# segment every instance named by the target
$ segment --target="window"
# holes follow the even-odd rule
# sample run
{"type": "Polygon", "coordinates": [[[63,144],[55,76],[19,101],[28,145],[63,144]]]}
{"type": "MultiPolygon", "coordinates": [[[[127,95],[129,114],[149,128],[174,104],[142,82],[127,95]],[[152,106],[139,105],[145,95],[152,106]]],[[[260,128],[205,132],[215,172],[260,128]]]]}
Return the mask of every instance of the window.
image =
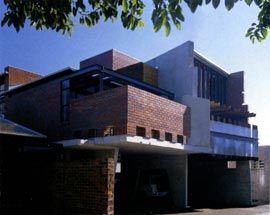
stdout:
{"type": "Polygon", "coordinates": [[[184,142],[184,138],[183,135],[177,135],[177,143],[183,143],[184,142]]]}
{"type": "Polygon", "coordinates": [[[172,142],[172,133],[166,132],[165,133],[165,140],[168,141],[172,142]]]}
{"type": "Polygon", "coordinates": [[[227,79],[228,78],[219,72],[219,71],[212,68],[200,61],[196,59],[194,59],[194,66],[198,68],[198,78],[197,91],[198,97],[206,98],[211,100],[212,101],[218,102],[221,104],[226,104],[227,79]]]}
{"type": "Polygon", "coordinates": [[[265,166],[264,161],[260,160],[256,161],[250,161],[250,169],[254,170],[263,169],[264,169],[265,166]]]}
{"type": "Polygon", "coordinates": [[[4,92],[6,89],[5,84],[1,84],[0,87],[0,92],[4,92]]]}
{"type": "Polygon", "coordinates": [[[151,134],[152,132],[152,138],[156,139],[160,139],[160,132],[157,130],[152,129],[151,134]]]}
{"type": "Polygon", "coordinates": [[[70,108],[70,80],[68,79],[61,82],[61,121],[64,122],[69,122],[70,108]]]}
{"type": "Polygon", "coordinates": [[[104,131],[104,136],[114,136],[114,127],[107,127],[104,131]]]}
{"type": "Polygon", "coordinates": [[[236,161],[227,161],[227,168],[230,169],[236,169],[237,167],[236,161]]]}
{"type": "Polygon", "coordinates": [[[141,127],[137,126],[136,129],[136,135],[138,136],[145,137],[146,135],[146,129],[143,127],[141,127]]]}

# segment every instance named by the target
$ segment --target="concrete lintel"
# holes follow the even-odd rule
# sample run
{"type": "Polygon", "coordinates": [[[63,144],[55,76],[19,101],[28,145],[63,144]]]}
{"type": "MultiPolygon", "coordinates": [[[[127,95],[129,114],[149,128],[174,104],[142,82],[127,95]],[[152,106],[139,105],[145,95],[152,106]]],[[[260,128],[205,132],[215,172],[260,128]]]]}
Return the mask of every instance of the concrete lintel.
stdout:
{"type": "Polygon", "coordinates": [[[182,154],[205,153],[212,153],[211,148],[202,146],[196,146],[188,144],[173,143],[168,141],[164,141],[151,138],[145,138],[138,136],[119,135],[115,136],[100,137],[89,139],[79,139],[65,140],[57,142],[58,143],[63,144],[64,147],[70,147],[93,148],[119,148],[120,150],[124,150],[138,152],[146,152],[146,151],[150,152],[152,151],[164,153],[178,153],[182,154]]]}

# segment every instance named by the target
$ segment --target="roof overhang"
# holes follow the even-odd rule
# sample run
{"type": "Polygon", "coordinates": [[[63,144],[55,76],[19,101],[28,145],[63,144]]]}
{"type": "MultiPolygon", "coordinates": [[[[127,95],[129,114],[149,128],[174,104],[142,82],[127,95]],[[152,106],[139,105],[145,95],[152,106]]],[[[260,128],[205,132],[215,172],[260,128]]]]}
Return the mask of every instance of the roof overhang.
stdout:
{"type": "Polygon", "coordinates": [[[173,142],[159,140],[151,138],[145,138],[138,136],[118,135],[116,136],[99,137],[90,139],[77,139],[58,141],[57,143],[63,144],[64,148],[71,148],[77,149],[75,148],[88,149],[103,149],[107,148],[108,149],[119,148],[120,151],[130,152],[137,153],[149,153],[170,154],[179,155],[183,154],[206,153],[211,153],[211,148],[205,147],[196,146],[189,144],[171,143],[173,142]]]}
{"type": "Polygon", "coordinates": [[[0,117],[0,134],[5,135],[19,136],[37,138],[46,138],[48,137],[40,133],[26,127],[18,124],[14,122],[4,118],[0,117]]]}

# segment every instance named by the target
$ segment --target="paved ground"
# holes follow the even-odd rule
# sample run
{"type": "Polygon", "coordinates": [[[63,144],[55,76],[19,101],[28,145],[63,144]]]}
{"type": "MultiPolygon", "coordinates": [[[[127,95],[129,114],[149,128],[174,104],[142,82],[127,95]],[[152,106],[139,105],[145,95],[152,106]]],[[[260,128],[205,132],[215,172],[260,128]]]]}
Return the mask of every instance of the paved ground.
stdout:
{"type": "MultiPolygon", "coordinates": [[[[270,205],[265,205],[261,206],[245,208],[235,208],[217,209],[199,209],[193,212],[178,213],[178,214],[191,215],[270,215],[270,205]]],[[[172,215],[178,215],[176,214],[169,214],[172,215]]]]}
{"type": "Polygon", "coordinates": [[[185,211],[178,213],[143,213],[129,214],[132,215],[145,215],[149,214],[158,215],[201,215],[270,215],[270,205],[264,205],[260,206],[245,208],[236,208],[216,209],[197,209],[190,211],[185,211]]]}

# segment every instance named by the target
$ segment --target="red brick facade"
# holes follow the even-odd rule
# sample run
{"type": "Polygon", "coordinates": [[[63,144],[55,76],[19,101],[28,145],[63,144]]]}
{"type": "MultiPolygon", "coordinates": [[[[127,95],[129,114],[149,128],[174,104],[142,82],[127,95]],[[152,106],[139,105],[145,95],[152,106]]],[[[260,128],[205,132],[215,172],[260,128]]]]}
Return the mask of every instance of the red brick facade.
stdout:
{"type": "Polygon", "coordinates": [[[99,92],[95,94],[77,99],[71,102],[70,125],[69,129],[71,130],[71,133],[79,129],[83,131],[84,130],[93,129],[97,129],[97,136],[103,136],[104,130],[109,126],[114,126],[114,135],[121,135],[127,133],[127,92],[126,87],[122,87],[106,91],[99,92]]]}
{"type": "Polygon", "coordinates": [[[144,91],[130,86],[128,86],[128,127],[127,134],[132,135],[136,135],[136,126],[145,127],[146,129],[146,137],[150,138],[152,129],[160,131],[160,139],[165,141],[165,132],[172,133],[172,141],[177,143],[177,135],[189,136],[189,131],[190,127],[189,123],[190,119],[190,112],[189,108],[181,104],[167,99],[144,91]]]}
{"type": "Polygon", "coordinates": [[[114,134],[117,135],[128,134],[126,135],[136,136],[136,126],[144,127],[146,130],[146,137],[151,139],[151,129],[160,130],[160,139],[164,140],[165,131],[173,134],[173,142],[176,142],[177,135],[189,136],[189,109],[185,106],[170,100],[131,86],[124,86],[124,87],[113,89],[114,90],[100,92],[96,94],[76,100],[71,105],[71,131],[78,129],[86,130],[87,129],[97,129],[98,133],[98,136],[103,136],[103,133],[107,127],[112,126],[114,127],[114,134]]]}
{"type": "Polygon", "coordinates": [[[56,214],[74,214],[97,215],[114,215],[114,162],[113,158],[105,157],[100,158],[71,161],[60,161],[56,163],[55,178],[56,178],[54,195],[55,202],[56,214]]]}
{"type": "Polygon", "coordinates": [[[60,120],[60,81],[55,81],[30,89],[7,98],[6,104],[6,116],[12,120],[43,133],[52,138],[57,139],[66,139],[75,138],[74,135],[77,131],[85,131],[91,129],[97,129],[97,136],[103,136],[105,130],[109,127],[114,127],[114,135],[126,135],[136,136],[136,126],[146,127],[146,137],[151,138],[151,129],[160,130],[160,139],[164,140],[165,131],[173,134],[173,142],[176,142],[177,135],[189,136],[189,109],[185,106],[178,103],[131,86],[125,86],[105,91],[102,91],[92,95],[82,97],[71,101],[70,110],[70,123],[62,123],[60,120]]]}
{"type": "Polygon", "coordinates": [[[17,86],[15,85],[25,84],[42,77],[42,75],[41,75],[17,68],[13,67],[8,66],[10,67],[6,67],[6,71],[8,72],[8,82],[9,86],[17,86]]]}
{"type": "Polygon", "coordinates": [[[93,57],[82,61],[80,63],[80,68],[84,68],[93,65],[98,64],[108,68],[131,77],[136,80],[143,81],[152,85],[157,86],[158,86],[158,73],[157,69],[154,68],[149,65],[146,64],[141,62],[136,59],[125,54],[114,49],[113,49],[93,57]]]}
{"type": "Polygon", "coordinates": [[[132,65],[139,63],[139,61],[129,56],[114,49],[108,51],[103,53],[87,59],[80,62],[80,68],[84,68],[93,65],[98,64],[104,66],[109,69],[116,70],[132,65]]]}
{"type": "Polygon", "coordinates": [[[35,87],[30,88],[12,95],[6,98],[6,107],[5,116],[9,119],[41,133],[45,134],[50,137],[55,138],[63,136],[63,132],[65,131],[65,127],[61,124],[60,119],[60,80],[56,80],[51,82],[39,85],[35,87]]]}

